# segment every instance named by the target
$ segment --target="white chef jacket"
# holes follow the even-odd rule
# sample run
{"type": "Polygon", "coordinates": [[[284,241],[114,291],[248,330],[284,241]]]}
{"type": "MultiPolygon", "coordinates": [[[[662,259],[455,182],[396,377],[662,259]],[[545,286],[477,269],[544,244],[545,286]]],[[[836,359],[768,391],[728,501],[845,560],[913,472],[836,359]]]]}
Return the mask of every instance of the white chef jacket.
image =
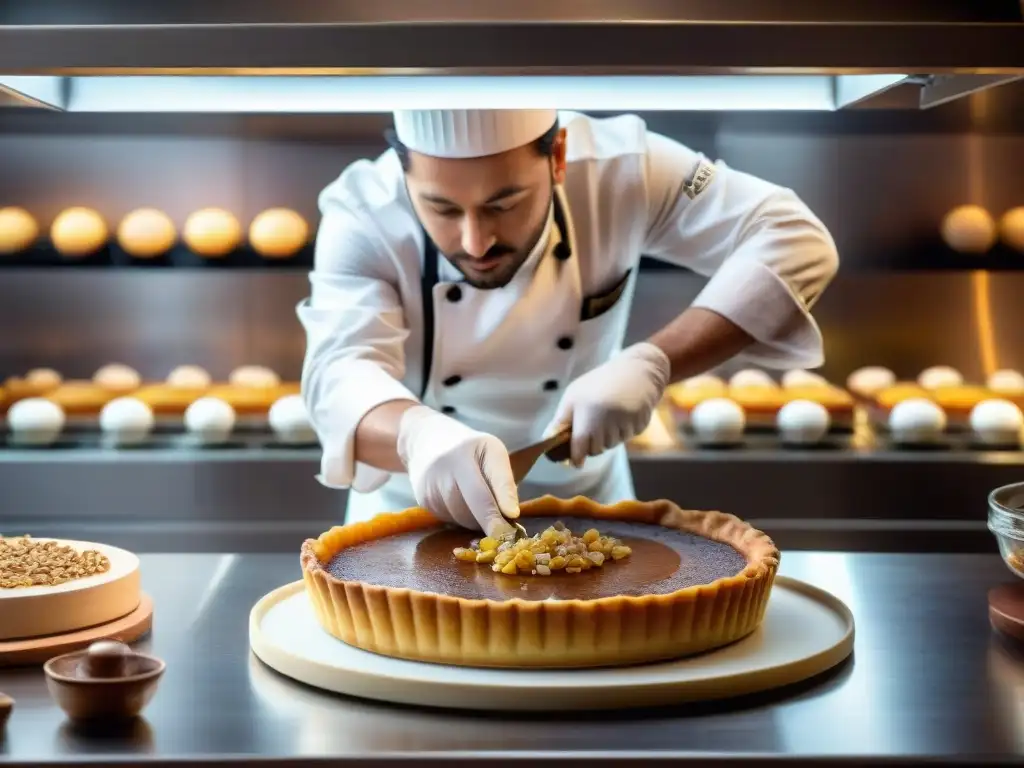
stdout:
{"type": "MultiPolygon", "coordinates": [[[[429,383],[421,399],[424,331],[421,280],[425,236],[408,196],[400,161],[394,151],[352,164],[319,196],[322,218],[316,243],[311,295],[297,309],[309,341],[302,376],[302,393],[323,448],[320,481],[331,488],[350,488],[348,522],[415,505],[408,479],[354,461],[354,433],[365,413],[394,399],[419,399],[471,427],[495,435],[512,451],[540,440],[567,384],[621,351],[641,254],[686,267],[711,279],[693,303],[726,317],[756,339],[743,355],[751,362],[773,367],[816,367],[823,362],[821,334],[809,311],[837,270],[836,248],[826,228],[791,191],[725,166],[650,130],[636,115],[599,119],[563,112],[559,120],[567,132],[566,179],[557,190],[566,216],[569,258],[556,256],[560,234],[549,216],[548,229],[509,285],[480,291],[466,284],[457,269],[441,257],[438,283],[433,290],[435,329],[429,383]],[[603,307],[596,316],[580,309],[603,307]]],[[[633,496],[624,446],[573,467],[541,460],[530,473],[520,498],[545,491],[561,496],[584,493],[606,503],[633,496]]]]}

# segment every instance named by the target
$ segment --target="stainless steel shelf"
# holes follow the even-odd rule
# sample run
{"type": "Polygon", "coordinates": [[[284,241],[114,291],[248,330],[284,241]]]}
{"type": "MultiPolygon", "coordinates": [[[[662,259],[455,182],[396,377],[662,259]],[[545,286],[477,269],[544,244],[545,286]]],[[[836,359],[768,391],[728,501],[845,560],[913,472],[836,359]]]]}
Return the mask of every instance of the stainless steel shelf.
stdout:
{"type": "MultiPolygon", "coordinates": [[[[291,551],[312,533],[343,521],[346,492],[326,489],[314,479],[319,470],[320,449],[276,445],[268,434],[250,433],[231,448],[195,449],[175,435],[158,436],[155,447],[119,450],[100,446],[96,436],[80,436],[74,447],[58,449],[0,449],[0,531],[106,540],[143,551],[291,551]]],[[[1024,452],[972,451],[957,447],[928,451],[866,450],[840,446],[829,450],[780,450],[771,436],[752,437],[745,448],[724,451],[684,449],[633,453],[630,459],[639,498],[669,498],[686,507],[729,510],[766,528],[785,548],[884,551],[989,551],[993,542],[985,527],[986,495],[995,487],[1019,480],[1024,470],[1024,452]]]]}
{"type": "Polygon", "coordinates": [[[0,11],[0,25],[0,72],[12,73],[67,74],[118,70],[122,73],[278,71],[317,70],[321,73],[357,69],[391,72],[480,74],[510,72],[675,73],[811,72],[815,73],[1012,71],[1024,68],[1024,33],[1019,6],[1009,1],[979,4],[920,2],[851,4],[835,2],[789,4],[680,2],[667,0],[609,0],[553,4],[539,0],[523,0],[513,6],[446,0],[425,5],[407,0],[382,0],[373,4],[312,2],[287,6],[231,0],[216,3],[96,2],[87,5],[41,0],[21,0],[0,11]]]}

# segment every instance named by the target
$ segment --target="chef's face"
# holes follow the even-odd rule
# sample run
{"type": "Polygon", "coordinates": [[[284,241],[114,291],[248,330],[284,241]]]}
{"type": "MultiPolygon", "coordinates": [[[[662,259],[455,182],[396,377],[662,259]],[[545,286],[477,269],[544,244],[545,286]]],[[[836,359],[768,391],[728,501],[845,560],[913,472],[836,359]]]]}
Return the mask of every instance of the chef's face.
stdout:
{"type": "Polygon", "coordinates": [[[542,154],[533,144],[488,157],[464,159],[443,159],[410,152],[407,174],[407,185],[417,214],[428,234],[446,258],[458,268],[470,285],[480,289],[499,288],[508,284],[527,258],[543,233],[552,201],[554,185],[562,183],[565,173],[565,129],[557,135],[550,157],[542,154]]]}

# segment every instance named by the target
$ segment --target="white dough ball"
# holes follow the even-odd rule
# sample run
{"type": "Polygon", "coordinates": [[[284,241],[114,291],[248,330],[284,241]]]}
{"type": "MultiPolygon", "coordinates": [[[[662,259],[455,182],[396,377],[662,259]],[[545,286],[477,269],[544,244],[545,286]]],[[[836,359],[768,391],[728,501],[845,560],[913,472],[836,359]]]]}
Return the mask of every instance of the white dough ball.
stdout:
{"type": "Polygon", "coordinates": [[[121,397],[110,401],[101,410],[99,420],[101,430],[117,444],[126,445],[142,442],[148,437],[154,428],[155,420],[153,412],[149,405],[135,397],[121,397]]]}
{"type": "Polygon", "coordinates": [[[690,422],[699,443],[724,445],[742,442],[746,422],[744,410],[734,401],[727,398],[711,398],[698,403],[691,412],[690,422]]]}
{"type": "Polygon", "coordinates": [[[278,399],[271,407],[268,414],[268,423],[281,442],[292,443],[309,443],[316,442],[317,438],[301,395],[293,394],[278,399]]]}
{"type": "Polygon", "coordinates": [[[812,444],[817,443],[827,434],[831,420],[827,409],[821,404],[807,400],[794,400],[785,404],[779,411],[777,415],[777,427],[782,437],[783,442],[795,444],[812,444]]]}
{"type": "Polygon", "coordinates": [[[230,383],[237,386],[264,388],[277,386],[281,383],[278,374],[268,367],[262,366],[241,366],[233,371],[229,377],[230,383]]]}
{"type": "Polygon", "coordinates": [[[65,425],[65,415],[63,410],[58,404],[43,398],[27,398],[13,404],[7,414],[7,423],[13,443],[25,445],[49,445],[58,439],[65,425]]]}
{"type": "Polygon", "coordinates": [[[775,386],[775,382],[766,372],[756,369],[744,369],[736,373],[730,378],[729,383],[731,387],[742,388],[753,387],[764,387],[771,388],[775,386]]]}
{"type": "Polygon", "coordinates": [[[947,421],[945,413],[941,407],[930,400],[922,398],[911,398],[898,403],[891,409],[889,417],[889,429],[895,441],[899,443],[924,444],[937,441],[945,431],[947,421]]]}
{"type": "Polygon", "coordinates": [[[827,379],[820,375],[806,370],[789,370],[783,376],[781,382],[785,388],[804,387],[824,386],[828,384],[827,379]]]}
{"type": "Polygon", "coordinates": [[[1024,416],[1018,406],[1009,401],[1001,399],[990,399],[978,403],[970,412],[970,426],[976,437],[982,443],[1007,445],[1019,443],[1024,422],[1024,416]]]}
{"type": "Polygon", "coordinates": [[[236,414],[234,408],[227,402],[215,397],[203,397],[192,403],[186,410],[184,416],[185,428],[202,442],[213,444],[227,442],[234,428],[236,420],[236,414]]]}
{"type": "Polygon", "coordinates": [[[210,374],[204,369],[198,366],[190,365],[183,365],[177,367],[171,371],[167,378],[167,384],[171,386],[183,388],[205,388],[210,386],[212,380],[210,374]]]}
{"type": "Polygon", "coordinates": [[[936,389],[946,387],[953,387],[962,385],[964,380],[962,374],[954,368],[947,366],[933,366],[922,371],[918,378],[918,384],[925,389],[936,389]]]}
{"type": "Polygon", "coordinates": [[[890,369],[878,366],[867,366],[856,370],[847,378],[847,386],[849,390],[865,397],[870,397],[885,389],[894,385],[896,381],[896,376],[890,369]]]}
{"type": "Polygon", "coordinates": [[[1015,370],[1005,369],[993,372],[988,378],[987,383],[987,388],[995,392],[1002,394],[1019,394],[1024,393],[1024,375],[1015,370]]]}
{"type": "Polygon", "coordinates": [[[100,368],[93,376],[93,382],[97,385],[106,389],[117,390],[128,390],[138,388],[141,383],[141,378],[138,372],[129,366],[118,364],[109,364],[100,368]]]}
{"type": "Polygon", "coordinates": [[[721,378],[711,374],[701,374],[696,376],[685,379],[682,383],[683,387],[687,389],[695,389],[719,387],[725,385],[721,378]]]}

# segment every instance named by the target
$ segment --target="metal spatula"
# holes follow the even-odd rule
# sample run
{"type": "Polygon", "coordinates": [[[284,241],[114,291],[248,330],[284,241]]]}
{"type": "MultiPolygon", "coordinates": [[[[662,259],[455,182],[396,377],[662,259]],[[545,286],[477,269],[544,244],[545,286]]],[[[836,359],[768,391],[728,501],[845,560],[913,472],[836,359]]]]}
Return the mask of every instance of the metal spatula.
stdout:
{"type": "MultiPolygon", "coordinates": [[[[570,455],[569,446],[571,431],[566,429],[540,442],[509,454],[513,476],[518,487],[534,465],[544,455],[556,462],[567,461],[570,455]]],[[[514,520],[509,520],[510,524],[516,528],[517,538],[529,536],[525,528],[518,522],[514,520]]]]}

